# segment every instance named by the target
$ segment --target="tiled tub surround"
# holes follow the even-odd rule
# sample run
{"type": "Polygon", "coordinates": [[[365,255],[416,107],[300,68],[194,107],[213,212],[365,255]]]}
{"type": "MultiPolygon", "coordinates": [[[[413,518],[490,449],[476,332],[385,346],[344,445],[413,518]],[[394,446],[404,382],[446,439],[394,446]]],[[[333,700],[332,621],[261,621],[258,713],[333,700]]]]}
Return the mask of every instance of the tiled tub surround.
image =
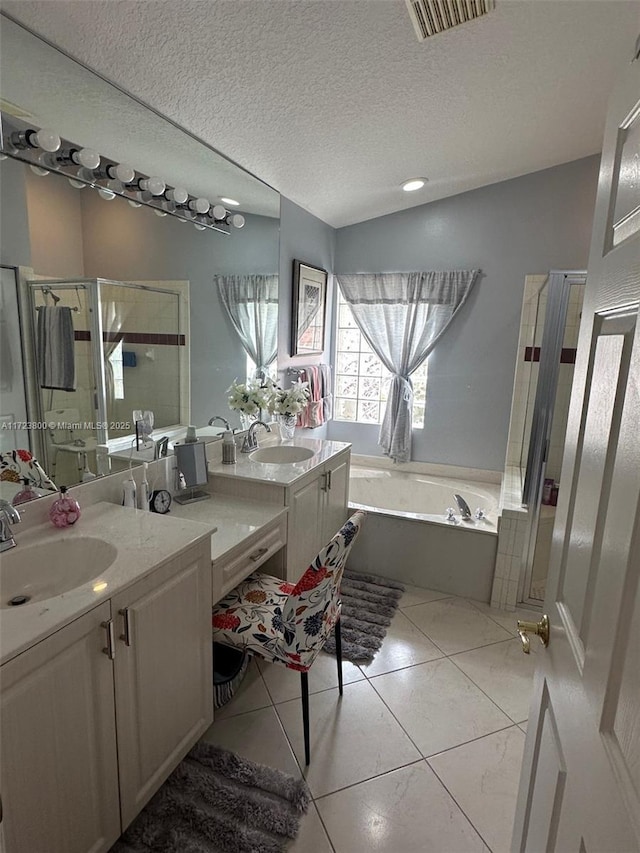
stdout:
{"type": "Polygon", "coordinates": [[[369,519],[350,557],[350,568],[394,578],[399,581],[485,602],[489,602],[496,558],[499,486],[495,481],[496,473],[449,468],[450,476],[443,476],[448,466],[435,467],[423,464],[395,466],[379,465],[377,457],[354,456],[352,460],[349,504],[351,509],[362,508],[368,512],[369,519]],[[488,517],[461,521],[454,497],[455,492],[461,494],[474,513],[477,507],[481,507],[488,517]],[[446,508],[452,506],[456,511],[455,521],[446,521],[446,508]]]}

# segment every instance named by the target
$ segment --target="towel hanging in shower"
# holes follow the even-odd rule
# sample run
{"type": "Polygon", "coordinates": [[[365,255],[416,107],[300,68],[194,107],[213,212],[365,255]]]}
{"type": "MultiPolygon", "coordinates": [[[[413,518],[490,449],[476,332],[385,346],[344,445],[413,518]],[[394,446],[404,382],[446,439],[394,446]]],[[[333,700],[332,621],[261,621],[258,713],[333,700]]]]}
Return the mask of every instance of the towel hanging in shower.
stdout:
{"type": "Polygon", "coordinates": [[[38,311],[37,334],[38,376],[39,384],[43,388],[67,391],[75,391],[75,341],[71,308],[62,306],[41,306],[38,311]]]}

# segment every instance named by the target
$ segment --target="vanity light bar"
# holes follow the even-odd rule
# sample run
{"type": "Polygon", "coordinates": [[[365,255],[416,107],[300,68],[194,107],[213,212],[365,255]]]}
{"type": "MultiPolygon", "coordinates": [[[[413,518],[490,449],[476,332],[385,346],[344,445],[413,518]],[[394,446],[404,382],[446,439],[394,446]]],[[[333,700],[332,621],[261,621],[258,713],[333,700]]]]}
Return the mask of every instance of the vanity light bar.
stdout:
{"type": "Polygon", "coordinates": [[[167,186],[161,177],[146,175],[123,163],[118,163],[92,150],[60,137],[53,131],[40,129],[0,110],[0,150],[2,154],[25,163],[42,176],[52,172],[65,176],[77,187],[89,186],[98,190],[103,198],[111,199],[117,195],[128,200],[135,207],[143,205],[153,208],[158,215],[170,215],[191,223],[199,230],[211,230],[228,235],[232,227],[242,228],[246,222],[242,215],[229,211],[221,204],[210,205],[207,199],[190,196],[183,188],[167,186]]]}

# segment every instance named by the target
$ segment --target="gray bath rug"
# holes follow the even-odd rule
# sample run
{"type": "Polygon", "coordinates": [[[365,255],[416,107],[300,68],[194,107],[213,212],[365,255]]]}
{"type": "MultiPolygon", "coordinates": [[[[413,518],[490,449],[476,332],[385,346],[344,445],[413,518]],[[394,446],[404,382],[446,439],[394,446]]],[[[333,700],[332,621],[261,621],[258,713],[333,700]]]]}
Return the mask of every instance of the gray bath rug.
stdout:
{"type": "Polygon", "coordinates": [[[112,848],[110,853],[283,853],[289,840],[297,835],[301,815],[309,808],[310,796],[306,783],[275,769],[253,763],[233,753],[201,741],[191,751],[112,848]]]}
{"type": "MultiPolygon", "coordinates": [[[[344,659],[360,663],[366,663],[372,661],[383,640],[404,591],[404,586],[396,581],[374,575],[344,570],[341,586],[342,612],[341,619],[342,653],[344,659]]],[[[324,647],[325,651],[335,655],[335,641],[332,633],[324,647]]]]}

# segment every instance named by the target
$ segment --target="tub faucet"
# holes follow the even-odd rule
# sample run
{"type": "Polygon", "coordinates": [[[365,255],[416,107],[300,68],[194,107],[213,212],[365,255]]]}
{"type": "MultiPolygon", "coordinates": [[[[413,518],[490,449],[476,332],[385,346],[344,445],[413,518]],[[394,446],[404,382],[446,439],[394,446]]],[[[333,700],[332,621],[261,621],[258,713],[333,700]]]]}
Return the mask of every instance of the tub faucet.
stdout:
{"type": "Polygon", "coordinates": [[[471,519],[471,512],[470,508],[467,503],[464,499],[460,494],[455,494],[454,497],[459,508],[462,519],[471,519]]]}
{"type": "Polygon", "coordinates": [[[16,546],[16,543],[11,533],[10,524],[20,523],[20,514],[14,506],[4,499],[0,499],[0,553],[16,546]]]}
{"type": "Polygon", "coordinates": [[[221,416],[213,415],[209,420],[207,425],[212,426],[216,421],[220,421],[224,424],[227,431],[230,431],[230,426],[228,420],[221,416]]]}
{"type": "Polygon", "coordinates": [[[271,432],[271,427],[267,424],[259,420],[255,420],[250,426],[246,434],[241,450],[241,452],[248,453],[258,449],[258,442],[255,431],[258,426],[261,426],[265,428],[267,432],[271,432]]]}

